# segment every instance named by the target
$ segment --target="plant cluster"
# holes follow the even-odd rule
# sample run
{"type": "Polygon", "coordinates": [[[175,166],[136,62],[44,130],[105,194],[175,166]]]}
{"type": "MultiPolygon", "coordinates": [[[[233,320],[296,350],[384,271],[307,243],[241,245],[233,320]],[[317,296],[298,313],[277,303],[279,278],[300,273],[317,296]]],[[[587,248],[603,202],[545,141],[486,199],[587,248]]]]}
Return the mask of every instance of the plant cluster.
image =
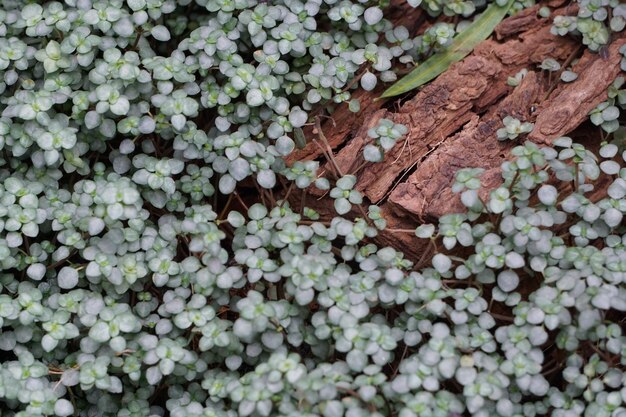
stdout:
{"type": "Polygon", "coordinates": [[[390,150],[395,146],[397,141],[406,135],[408,131],[407,127],[401,124],[397,124],[390,120],[389,119],[381,118],[374,127],[368,130],[367,135],[373,142],[366,145],[363,150],[364,159],[369,162],[379,162],[383,161],[385,152],[390,150]]]}
{"type": "MultiPolygon", "coordinates": [[[[229,417],[242,416],[373,417],[522,416],[624,416],[626,348],[620,313],[626,310],[626,239],[622,219],[626,209],[625,130],[618,123],[597,156],[565,137],[543,150],[530,143],[514,148],[515,159],[503,165],[503,184],[483,198],[479,169],[460,170],[454,185],[468,211],[442,217],[437,225],[423,224],[414,233],[439,248],[425,264],[415,265],[399,251],[371,243],[382,230],[391,234],[378,206],[367,207],[351,173],[321,178],[316,161],[283,162],[296,146],[297,132],[325,111],[351,100],[352,89],[395,79],[393,64],[415,61],[424,42],[445,47],[454,29],[439,25],[420,38],[411,38],[407,28],[393,26],[383,15],[384,3],[318,0],[259,3],[253,0],[74,0],[39,2],[2,1],[0,9],[0,408],[2,416],[229,417]],[[326,219],[311,208],[292,208],[286,198],[273,201],[273,188],[328,189],[338,216],[326,219]],[[607,196],[591,201],[592,180],[611,181],[607,196]],[[255,186],[265,203],[246,201],[238,191],[255,186]],[[573,192],[559,194],[550,177],[573,184],[573,192]]],[[[377,162],[409,131],[403,126],[383,119],[370,131],[364,159],[377,162]]],[[[421,6],[432,14],[468,16],[485,1],[426,1],[421,6]]],[[[615,124],[613,107],[622,105],[619,80],[596,121],[615,124]]]]}
{"type": "Polygon", "coordinates": [[[582,37],[582,43],[592,51],[598,51],[609,43],[611,38],[612,33],[622,32],[626,26],[626,5],[618,0],[579,0],[578,3],[579,8],[576,16],[559,15],[554,17],[551,32],[556,35],[564,36],[568,34],[573,34],[582,37]]]}
{"type": "Polygon", "coordinates": [[[626,108],[626,90],[621,90],[625,80],[623,76],[619,76],[608,89],[608,99],[600,104],[593,110],[589,113],[590,120],[594,125],[599,126],[603,129],[603,131],[610,134],[616,132],[620,127],[619,119],[621,111],[626,108]]]}
{"type": "Polygon", "coordinates": [[[534,124],[529,122],[522,122],[518,119],[511,116],[506,116],[503,120],[504,127],[497,130],[496,133],[498,140],[512,140],[517,138],[518,136],[529,133],[533,130],[534,124]]]}

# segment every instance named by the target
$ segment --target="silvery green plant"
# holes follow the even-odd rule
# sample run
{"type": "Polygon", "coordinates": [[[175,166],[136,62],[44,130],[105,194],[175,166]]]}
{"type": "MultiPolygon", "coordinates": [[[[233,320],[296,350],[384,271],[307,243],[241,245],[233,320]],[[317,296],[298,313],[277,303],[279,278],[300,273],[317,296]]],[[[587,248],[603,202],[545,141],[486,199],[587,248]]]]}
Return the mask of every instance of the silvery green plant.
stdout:
{"type": "Polygon", "coordinates": [[[620,110],[626,106],[626,90],[621,89],[624,83],[624,77],[618,77],[609,88],[608,93],[608,99],[597,106],[589,114],[591,122],[596,126],[600,126],[607,133],[613,133],[619,129],[620,125],[618,119],[620,115],[620,110]]]}
{"type": "MultiPolygon", "coordinates": [[[[8,417],[63,416],[325,416],[533,416],[623,415],[625,344],[619,313],[626,310],[623,215],[625,211],[624,131],[614,110],[624,105],[620,79],[609,89],[608,100],[590,116],[608,132],[598,156],[565,136],[546,149],[528,142],[513,149],[513,159],[503,164],[503,183],[494,190],[481,189],[481,169],[460,170],[453,185],[468,211],[445,216],[414,231],[436,250],[417,265],[396,249],[372,243],[380,233],[405,233],[387,227],[384,210],[365,200],[352,172],[326,179],[315,160],[285,163],[316,116],[352,101],[354,89],[371,90],[396,78],[396,68],[421,60],[432,46],[445,47],[461,25],[439,24],[418,38],[385,18],[387,2],[210,0],[78,0],[23,3],[5,0],[0,8],[0,361],[0,411],[8,417]],[[333,199],[336,216],[274,198],[284,184],[295,196],[313,185],[333,199]],[[590,198],[596,180],[609,181],[606,195],[590,198]],[[263,203],[246,198],[247,187],[256,187],[263,203]]],[[[623,5],[607,0],[582,2],[576,20],[554,18],[559,35],[579,30],[591,48],[602,45],[607,23],[614,32],[623,29],[623,5]]],[[[363,150],[366,161],[377,162],[408,133],[408,127],[383,119],[368,134],[372,142],[363,150]]],[[[430,0],[408,2],[434,15],[470,17],[485,1],[430,0]]],[[[533,2],[515,2],[514,11],[533,2]]]]}
{"type": "Polygon", "coordinates": [[[522,122],[518,119],[511,116],[506,116],[503,120],[504,127],[497,130],[496,134],[499,140],[512,140],[517,138],[518,136],[532,132],[533,127],[533,123],[527,122],[522,122]]]}
{"type": "Polygon", "coordinates": [[[451,44],[456,33],[454,27],[454,25],[445,23],[437,23],[425,31],[422,37],[422,46],[427,48],[436,50],[447,47],[451,44]]]}
{"type": "Polygon", "coordinates": [[[355,187],[357,179],[354,175],[347,175],[338,179],[334,188],[330,190],[329,196],[334,199],[334,207],[336,212],[340,215],[346,214],[352,209],[352,205],[354,204],[358,205],[362,203],[363,199],[361,194],[359,191],[352,189],[355,187]]]}
{"type": "Polygon", "coordinates": [[[553,25],[551,29],[552,34],[563,36],[570,34],[581,36],[582,34],[581,43],[592,51],[601,52],[610,42],[612,34],[622,32],[626,26],[626,6],[621,2],[617,0],[580,0],[576,2],[580,5],[576,16],[555,16],[553,19],[553,25]]]}
{"type": "Polygon", "coordinates": [[[374,127],[368,129],[367,135],[373,142],[366,145],[363,149],[363,156],[366,161],[371,162],[379,162],[383,161],[385,152],[390,150],[395,146],[396,142],[408,133],[408,128],[404,125],[395,123],[389,119],[381,118],[374,127]]]}

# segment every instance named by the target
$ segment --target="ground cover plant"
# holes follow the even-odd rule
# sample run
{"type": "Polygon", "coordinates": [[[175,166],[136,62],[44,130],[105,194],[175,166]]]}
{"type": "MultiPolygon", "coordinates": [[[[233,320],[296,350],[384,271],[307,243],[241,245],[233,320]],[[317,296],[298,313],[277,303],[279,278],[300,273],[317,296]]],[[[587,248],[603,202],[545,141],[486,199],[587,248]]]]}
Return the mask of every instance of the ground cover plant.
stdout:
{"type": "MultiPolygon", "coordinates": [[[[626,335],[623,328],[626,309],[626,142],[624,77],[617,78],[587,116],[602,138],[588,147],[564,135],[542,145],[529,140],[536,125],[511,113],[499,118],[493,136],[498,143],[511,144],[511,155],[500,167],[498,185],[487,186],[483,168],[460,168],[451,187],[464,208],[407,230],[388,227],[388,215],[359,188],[358,177],[367,164],[392,167],[391,150],[404,148],[412,133],[410,126],[385,118],[368,127],[359,165],[345,171],[325,136],[321,123],[344,108],[359,114],[363,91],[378,95],[418,64],[444,52],[487,7],[504,7],[511,16],[533,7],[533,1],[415,0],[392,5],[385,1],[313,0],[133,0],[41,2],[1,0],[0,17],[0,416],[115,416],[232,417],[236,416],[411,417],[503,416],[626,417],[626,335]],[[379,243],[383,233],[410,238],[427,248],[420,259],[411,259],[399,248],[379,243]],[[384,16],[393,7],[425,16],[418,34],[384,16]],[[296,150],[316,146],[324,158],[287,161],[296,150]],[[314,208],[319,195],[328,211],[314,208]]],[[[554,3],[542,4],[531,12],[550,23],[552,35],[571,38],[597,59],[616,57],[626,72],[626,46],[614,48],[624,35],[626,6],[615,0],[580,0],[565,14],[553,14],[554,3]]],[[[573,63],[545,57],[539,69],[552,90],[556,84],[581,82],[573,63]]],[[[523,87],[531,76],[527,68],[513,73],[501,83],[523,87]]]]}

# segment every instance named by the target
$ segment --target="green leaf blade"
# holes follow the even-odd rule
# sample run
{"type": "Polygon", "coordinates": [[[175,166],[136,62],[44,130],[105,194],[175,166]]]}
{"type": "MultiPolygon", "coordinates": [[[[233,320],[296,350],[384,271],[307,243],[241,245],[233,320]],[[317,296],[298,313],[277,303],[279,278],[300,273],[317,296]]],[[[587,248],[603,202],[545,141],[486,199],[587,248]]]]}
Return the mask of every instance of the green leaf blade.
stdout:
{"type": "Polygon", "coordinates": [[[506,15],[506,14],[515,0],[509,0],[505,6],[499,6],[495,3],[491,4],[484,12],[461,33],[457,35],[449,48],[430,57],[411,72],[388,88],[381,96],[381,98],[393,97],[419,87],[432,80],[445,71],[452,64],[461,60],[471,53],[478,44],[486,39],[490,36],[497,25],[506,15]]]}

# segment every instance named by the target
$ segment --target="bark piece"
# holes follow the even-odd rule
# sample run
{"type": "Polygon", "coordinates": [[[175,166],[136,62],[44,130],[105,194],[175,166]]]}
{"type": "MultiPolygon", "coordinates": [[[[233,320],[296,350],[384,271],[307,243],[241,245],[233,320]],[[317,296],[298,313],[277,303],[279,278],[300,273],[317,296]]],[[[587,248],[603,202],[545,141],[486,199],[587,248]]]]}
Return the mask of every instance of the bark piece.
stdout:
{"type": "Polygon", "coordinates": [[[537,5],[523,10],[508,19],[504,19],[494,30],[497,39],[500,40],[528,30],[539,24],[541,17],[538,16],[538,11],[541,5],[537,5]]]}
{"type": "MultiPolygon", "coordinates": [[[[452,66],[435,80],[420,90],[415,97],[404,104],[397,113],[377,112],[368,122],[368,126],[374,125],[379,118],[386,117],[406,125],[410,131],[404,142],[399,142],[385,157],[386,163],[368,164],[359,173],[358,189],[364,192],[371,201],[377,202],[384,198],[393,187],[398,177],[426,155],[432,146],[456,132],[471,119],[475,111],[479,111],[491,105],[510,90],[506,83],[506,79],[521,69],[541,62],[547,56],[562,60],[568,57],[577,46],[574,41],[549,34],[549,21],[542,21],[543,25],[525,32],[520,38],[501,43],[489,40],[481,43],[470,56],[452,66]]],[[[354,145],[339,152],[336,159],[344,172],[348,172],[360,163],[361,148],[367,143],[367,125],[358,131],[353,139],[354,145]]]]}
{"type": "MultiPolygon", "coordinates": [[[[524,121],[529,115],[528,110],[533,103],[541,102],[545,92],[537,75],[531,72],[517,89],[498,105],[495,110],[479,120],[476,118],[457,135],[449,139],[421,164],[406,182],[399,185],[390,196],[390,202],[405,209],[419,218],[437,217],[464,209],[458,196],[453,194],[451,190],[454,175],[458,169],[469,167],[480,167],[486,170],[482,178],[485,194],[481,196],[486,199],[489,191],[501,183],[500,164],[510,157],[510,149],[518,143],[497,141],[495,133],[505,115],[510,115],[524,121]]],[[[552,98],[538,107],[536,127],[527,138],[541,145],[547,145],[554,139],[572,131],[587,119],[589,111],[606,98],[606,90],[620,72],[619,65],[621,58],[618,50],[625,40],[613,42],[609,50],[609,58],[605,60],[597,54],[586,53],[575,67],[580,79],[573,83],[561,83],[552,98]]]]}
{"type": "Polygon", "coordinates": [[[534,129],[529,135],[529,139],[540,144],[549,144],[553,140],[570,132],[587,119],[590,111],[607,98],[607,89],[621,72],[620,63],[622,56],[619,52],[619,48],[626,43],[626,39],[621,38],[614,41],[608,48],[609,53],[607,60],[598,54],[586,51],[573,70],[580,75],[575,81],[570,83],[560,83],[547,101],[540,106],[534,129]]]}
{"type": "Polygon", "coordinates": [[[509,156],[510,150],[519,143],[515,141],[499,141],[496,137],[496,130],[503,126],[502,119],[508,115],[523,120],[529,119],[529,108],[545,91],[542,81],[535,72],[530,72],[516,89],[483,117],[475,116],[458,134],[447,139],[424,160],[418,164],[416,170],[405,182],[398,185],[389,197],[389,203],[398,206],[421,219],[436,218],[446,214],[465,211],[459,197],[450,190],[456,173],[461,168],[478,167],[486,169],[481,178],[484,188],[481,196],[484,200],[488,195],[490,189],[497,187],[502,181],[500,173],[500,166],[509,156]]]}

